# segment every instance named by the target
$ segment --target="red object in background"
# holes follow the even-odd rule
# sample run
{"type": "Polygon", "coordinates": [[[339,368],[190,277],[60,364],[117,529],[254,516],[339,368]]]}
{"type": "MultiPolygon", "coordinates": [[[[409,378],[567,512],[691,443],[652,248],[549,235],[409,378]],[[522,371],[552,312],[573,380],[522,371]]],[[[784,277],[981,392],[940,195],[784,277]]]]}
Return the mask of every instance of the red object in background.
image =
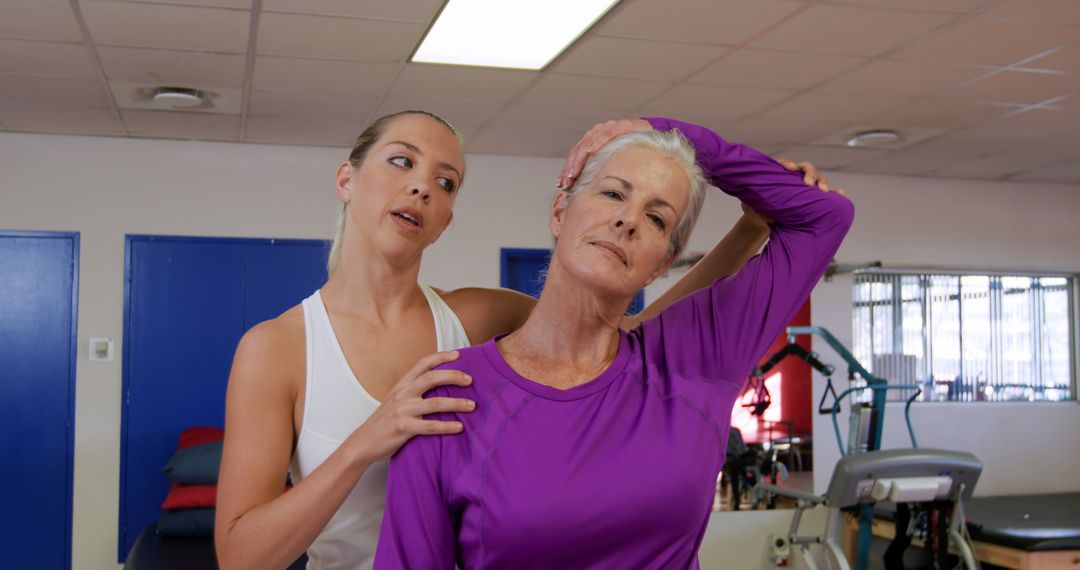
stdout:
{"type": "Polygon", "coordinates": [[[216,485],[183,485],[174,483],[166,499],[162,505],[162,509],[214,508],[216,504],[216,485]]]}
{"type": "Polygon", "coordinates": [[[224,437],[224,429],[211,426],[188,427],[180,433],[178,449],[183,449],[197,445],[219,441],[222,441],[224,437]]]}
{"type": "MultiPolygon", "coordinates": [[[[771,396],[771,404],[762,417],[753,416],[743,404],[752,401],[754,394],[746,390],[740,395],[732,414],[731,425],[741,430],[745,442],[756,443],[770,439],[769,428],[771,422],[793,421],[792,434],[798,436],[812,433],[812,371],[809,365],[797,358],[789,357],[773,368],[765,378],[765,384],[771,396]]],[[[811,326],[811,301],[807,300],[790,322],[788,326],[811,326]]],[[[785,346],[788,342],[786,330],[780,334],[759,361],[761,365],[773,354],[785,346]]],[[[775,439],[787,437],[787,425],[773,422],[771,438],[775,439]]],[[[809,335],[803,335],[796,338],[796,343],[807,351],[811,351],[811,339],[809,335]]]]}

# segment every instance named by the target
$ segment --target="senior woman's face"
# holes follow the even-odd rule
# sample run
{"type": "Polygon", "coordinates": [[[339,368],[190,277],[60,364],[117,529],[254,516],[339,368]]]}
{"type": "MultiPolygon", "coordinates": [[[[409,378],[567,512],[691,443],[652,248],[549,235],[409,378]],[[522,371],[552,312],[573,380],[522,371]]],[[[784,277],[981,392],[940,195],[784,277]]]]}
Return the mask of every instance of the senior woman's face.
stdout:
{"type": "Polygon", "coordinates": [[[558,240],[555,252],[560,265],[585,284],[610,295],[630,297],[666,270],[672,260],[669,251],[672,233],[686,210],[689,200],[689,180],[684,169],[673,160],[651,149],[632,146],[609,158],[589,185],[580,191],[568,208],[562,193],[553,211],[552,230],[558,240]]]}

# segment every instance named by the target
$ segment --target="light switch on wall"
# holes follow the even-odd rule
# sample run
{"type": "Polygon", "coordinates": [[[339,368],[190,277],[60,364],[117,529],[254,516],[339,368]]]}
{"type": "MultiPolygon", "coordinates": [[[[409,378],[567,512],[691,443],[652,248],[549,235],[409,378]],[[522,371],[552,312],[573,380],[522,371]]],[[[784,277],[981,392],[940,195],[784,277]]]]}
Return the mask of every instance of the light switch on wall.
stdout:
{"type": "Polygon", "coordinates": [[[89,359],[92,361],[109,361],[113,360],[113,342],[111,338],[94,337],[89,338],[89,359]]]}

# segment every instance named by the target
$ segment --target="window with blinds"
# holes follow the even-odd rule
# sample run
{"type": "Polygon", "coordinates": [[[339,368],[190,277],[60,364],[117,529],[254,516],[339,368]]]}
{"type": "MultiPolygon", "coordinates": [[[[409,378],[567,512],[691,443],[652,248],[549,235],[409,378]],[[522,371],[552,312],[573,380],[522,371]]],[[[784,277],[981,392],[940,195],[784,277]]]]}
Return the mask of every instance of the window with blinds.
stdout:
{"type": "MultiPolygon", "coordinates": [[[[1074,278],[1066,276],[917,273],[865,271],[854,274],[853,307],[854,354],[873,374],[892,383],[921,385],[920,401],[1057,401],[1074,399],[1073,384],[1075,333],[1073,298],[1074,278]]],[[[889,399],[906,400],[912,392],[889,391],[889,399]]]]}

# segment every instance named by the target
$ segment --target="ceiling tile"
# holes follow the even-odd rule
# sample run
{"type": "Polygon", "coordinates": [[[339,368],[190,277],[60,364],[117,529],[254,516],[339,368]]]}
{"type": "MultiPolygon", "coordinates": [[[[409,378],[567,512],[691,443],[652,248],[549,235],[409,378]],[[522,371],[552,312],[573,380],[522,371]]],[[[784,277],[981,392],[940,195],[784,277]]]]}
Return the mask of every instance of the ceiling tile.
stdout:
{"type": "Polygon", "coordinates": [[[606,78],[559,74],[547,74],[527,92],[519,101],[527,104],[628,109],[640,106],[671,87],[672,83],[652,81],[606,78]]]}
{"type": "Polygon", "coordinates": [[[1047,139],[1040,140],[982,158],[968,161],[962,161],[941,170],[939,174],[949,177],[980,178],[1000,178],[1073,160],[1080,155],[1080,145],[1074,141],[1062,139],[1047,139]]]}
{"type": "Polygon", "coordinates": [[[366,95],[382,95],[394,80],[400,67],[398,64],[382,63],[370,63],[257,56],[255,62],[252,84],[255,89],[337,93],[352,93],[366,95]]]}
{"type": "Polygon", "coordinates": [[[1080,109],[1047,109],[1035,108],[1016,114],[1004,116],[976,125],[977,130],[988,131],[1026,133],[1043,135],[1052,134],[1072,134],[1080,132],[1080,109]]]}
{"type": "Polygon", "coordinates": [[[248,117],[246,125],[245,142],[258,142],[276,144],[289,144],[327,146],[348,149],[364,127],[358,121],[344,120],[340,118],[330,119],[270,117],[248,117]]]}
{"type": "Polygon", "coordinates": [[[952,87],[986,74],[986,69],[951,65],[942,65],[881,60],[872,62],[861,68],[816,88],[816,92],[825,93],[902,98],[913,98],[926,96],[952,87]]]}
{"type": "Polygon", "coordinates": [[[810,161],[820,170],[837,169],[861,161],[881,156],[888,151],[838,147],[811,146],[797,146],[784,149],[780,155],[797,162],[810,161]]]}
{"type": "Polygon", "coordinates": [[[100,47],[97,51],[106,75],[111,80],[121,80],[173,86],[214,86],[240,88],[243,83],[245,56],[238,54],[219,54],[213,53],[132,48],[100,47]]]}
{"type": "Polygon", "coordinates": [[[1071,26],[1080,26],[1080,4],[1074,0],[1002,0],[999,4],[981,15],[990,18],[997,18],[1071,26]]]}
{"type": "Polygon", "coordinates": [[[1013,111],[1015,107],[981,104],[969,101],[923,99],[911,102],[875,118],[874,122],[882,127],[901,128],[907,127],[952,129],[964,127],[995,117],[1001,116],[1013,111]]]}
{"type": "Polygon", "coordinates": [[[805,93],[768,110],[766,114],[769,118],[785,120],[798,120],[812,117],[816,121],[841,122],[851,123],[856,122],[865,122],[875,117],[898,108],[908,101],[900,99],[890,99],[882,97],[862,97],[814,93],[805,93]]]}
{"type": "Polygon", "coordinates": [[[981,158],[1029,143],[1038,138],[1028,135],[963,131],[944,135],[908,148],[892,151],[879,158],[862,161],[847,170],[872,173],[935,175],[946,169],[955,167],[962,162],[981,158]]]}
{"type": "Polygon", "coordinates": [[[641,110],[641,114],[666,116],[699,123],[712,128],[718,128],[750,115],[791,96],[793,92],[785,91],[735,88],[684,84],[671,90],[648,104],[641,110]]]}
{"type": "MultiPolygon", "coordinates": [[[[252,0],[125,0],[131,2],[135,2],[200,7],[236,9],[241,10],[250,10],[252,6],[252,0]]],[[[83,3],[93,2],[102,0],[79,0],[83,3]]]]}
{"type": "Polygon", "coordinates": [[[726,56],[691,78],[691,82],[714,85],[774,89],[803,89],[830,79],[865,62],[862,58],[806,54],[789,52],[741,49],[726,56]]]}
{"type": "Polygon", "coordinates": [[[104,135],[123,135],[122,125],[110,109],[99,108],[58,107],[32,103],[0,101],[0,121],[8,130],[17,131],[75,134],[104,135]]]}
{"type": "Polygon", "coordinates": [[[766,34],[752,43],[753,47],[778,49],[808,53],[860,56],[864,57],[873,56],[907,43],[951,20],[953,16],[940,14],[886,11],[859,7],[822,4],[816,4],[766,34]]]}
{"type": "MultiPolygon", "coordinates": [[[[466,152],[472,154],[485,154],[535,156],[562,157],[579,141],[583,132],[543,132],[531,133],[527,136],[523,136],[519,130],[485,130],[466,142],[466,152]]],[[[554,188],[554,179],[551,184],[554,188]]]]}
{"type": "Polygon", "coordinates": [[[432,112],[440,116],[449,122],[458,130],[467,132],[489,121],[501,111],[502,107],[485,101],[458,100],[427,97],[402,97],[392,96],[386,98],[375,112],[373,116],[378,117],[397,112],[409,110],[422,110],[432,112]]]}
{"type": "Polygon", "coordinates": [[[318,16],[274,13],[265,13],[260,17],[256,53],[282,56],[321,57],[370,62],[404,62],[415,48],[425,29],[423,24],[318,16]]]}
{"type": "Polygon", "coordinates": [[[0,100],[73,107],[110,108],[110,103],[105,88],[98,79],[79,79],[32,77],[7,75],[0,77],[0,100]]]}
{"type": "Polygon", "coordinates": [[[336,16],[345,16],[378,19],[386,19],[416,22],[426,24],[432,20],[442,5],[444,0],[396,0],[392,2],[358,2],[354,0],[263,0],[263,12],[284,12],[336,16]]]}
{"type": "Polygon", "coordinates": [[[1059,183],[1080,184],[1080,161],[1073,161],[1053,166],[1049,166],[1036,169],[1010,177],[1009,180],[1038,182],[1059,183]]]}
{"type": "Polygon", "coordinates": [[[1073,42],[1080,38],[1080,29],[1059,28],[985,19],[971,19],[963,22],[921,40],[893,54],[897,58],[949,63],[960,63],[1002,66],[1012,64],[1073,42]]]}
{"type": "Polygon", "coordinates": [[[774,146],[787,146],[804,144],[845,128],[849,124],[842,122],[820,122],[806,119],[794,120],[780,120],[764,116],[759,118],[752,118],[739,122],[720,131],[721,135],[728,139],[757,147],[774,146]]]}
{"type": "Polygon", "coordinates": [[[515,131],[524,136],[530,137],[537,132],[576,133],[581,135],[600,122],[627,117],[621,111],[614,109],[577,108],[518,104],[510,108],[490,125],[491,129],[498,130],[515,131]]]}
{"type": "Polygon", "coordinates": [[[1028,68],[1047,69],[1065,71],[1070,72],[1075,75],[1080,75],[1080,44],[1063,48],[1026,64],[1022,67],[1028,68]]]}
{"type": "Polygon", "coordinates": [[[957,14],[970,13],[992,0],[825,0],[830,3],[854,5],[873,8],[908,11],[919,11],[952,13],[957,14]]]}
{"type": "Polygon", "coordinates": [[[877,123],[857,123],[848,125],[841,129],[811,142],[813,146],[826,146],[850,148],[896,150],[920,143],[923,141],[946,134],[950,129],[936,128],[909,128],[897,129],[900,138],[896,142],[876,147],[871,144],[862,144],[856,147],[847,146],[855,137],[869,132],[880,130],[884,127],[877,123]]]}
{"type": "Polygon", "coordinates": [[[84,42],[83,36],[68,0],[4,0],[0,5],[0,37],[57,41],[84,42]]]}
{"type": "Polygon", "coordinates": [[[1075,91],[1080,88],[1080,77],[1069,74],[1059,74],[1005,71],[991,75],[978,80],[949,90],[941,95],[945,98],[955,98],[973,101],[1034,104],[1075,91]]]}
{"type": "Polygon", "coordinates": [[[523,91],[539,74],[535,72],[499,69],[464,67],[412,63],[405,67],[392,89],[392,94],[405,97],[431,97],[493,101],[506,101],[523,91]]]}
{"type": "Polygon", "coordinates": [[[97,67],[93,60],[87,47],[80,44],[69,44],[35,41],[0,39],[0,74],[80,78],[97,78],[97,67]]]}
{"type": "Polygon", "coordinates": [[[697,71],[730,50],[724,47],[700,45],[690,46],[683,44],[642,40],[589,36],[574,45],[550,67],[551,71],[610,77],[659,80],[679,80],[697,71]]]}
{"type": "Polygon", "coordinates": [[[230,53],[245,53],[251,14],[247,11],[218,9],[158,4],[100,1],[80,3],[90,35],[98,46],[152,47],[230,53]]]}
{"type": "Polygon", "coordinates": [[[354,94],[272,91],[252,90],[248,110],[248,116],[275,117],[329,118],[338,117],[366,117],[380,100],[377,96],[359,96],[354,94]]]}
{"type": "Polygon", "coordinates": [[[240,116],[170,111],[123,110],[122,117],[129,134],[136,137],[203,140],[238,141],[240,130],[240,116]]]}
{"type": "MultiPolygon", "coordinates": [[[[121,80],[110,80],[109,84],[116,106],[121,109],[137,109],[155,111],[176,111],[165,104],[153,99],[159,86],[149,86],[144,83],[139,83],[121,80]]],[[[223,114],[239,115],[241,111],[242,91],[237,88],[227,88],[205,85],[195,85],[191,87],[204,91],[205,102],[203,107],[199,108],[198,113],[223,114]]]]}
{"type": "Polygon", "coordinates": [[[755,0],[751,2],[736,0],[636,0],[619,7],[594,30],[599,35],[706,44],[737,45],[753,37],[761,31],[795,12],[803,5],[799,2],[768,0],[755,0]],[[714,14],[718,17],[703,17],[703,14],[714,14]]]}

